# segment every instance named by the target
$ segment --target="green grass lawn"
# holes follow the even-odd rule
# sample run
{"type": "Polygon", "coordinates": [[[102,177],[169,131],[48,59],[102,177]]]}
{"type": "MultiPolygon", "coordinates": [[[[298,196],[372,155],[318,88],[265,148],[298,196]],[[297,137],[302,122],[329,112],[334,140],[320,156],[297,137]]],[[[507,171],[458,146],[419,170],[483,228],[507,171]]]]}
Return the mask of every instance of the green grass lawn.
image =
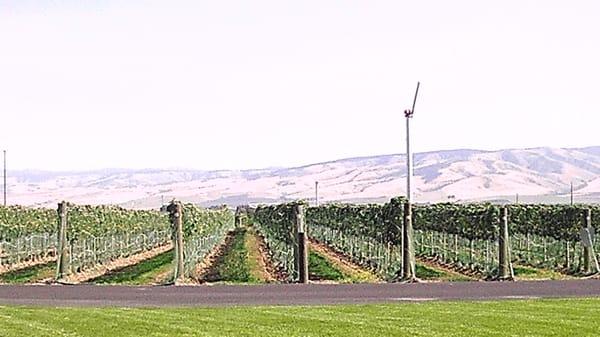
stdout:
{"type": "Polygon", "coordinates": [[[154,257],[134,265],[130,266],[111,272],[89,281],[89,283],[104,284],[120,284],[137,285],[150,284],[170,281],[169,278],[169,272],[172,268],[173,254],[174,256],[173,250],[169,250],[154,257]],[[158,279],[165,276],[164,279],[158,279]]]}
{"type": "Polygon", "coordinates": [[[12,337],[23,336],[144,336],[266,336],[270,337],[313,336],[435,336],[599,336],[600,326],[595,321],[600,315],[600,299],[562,299],[558,300],[522,300],[478,302],[432,302],[367,305],[272,307],[184,308],[132,309],[128,308],[88,308],[0,307],[0,336],[12,337]]]}
{"type": "Polygon", "coordinates": [[[41,280],[54,277],[56,272],[56,262],[51,262],[49,263],[36,265],[22,269],[9,272],[0,275],[0,283],[15,284],[19,284],[37,282],[41,280]]]}

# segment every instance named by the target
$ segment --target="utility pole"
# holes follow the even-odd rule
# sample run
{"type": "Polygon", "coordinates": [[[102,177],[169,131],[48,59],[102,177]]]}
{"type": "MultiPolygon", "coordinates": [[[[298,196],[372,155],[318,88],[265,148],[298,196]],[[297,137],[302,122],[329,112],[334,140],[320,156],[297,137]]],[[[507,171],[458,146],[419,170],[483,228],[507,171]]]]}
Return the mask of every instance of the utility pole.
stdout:
{"type": "Polygon", "coordinates": [[[319,206],[318,193],[318,183],[320,182],[316,181],[315,182],[315,206],[319,206]]]}
{"type": "Polygon", "coordinates": [[[570,205],[573,205],[574,201],[573,192],[573,184],[571,180],[570,187],[570,205]]]}
{"type": "Polygon", "coordinates": [[[412,202],[413,192],[412,194],[411,184],[413,172],[413,163],[412,152],[410,146],[410,120],[412,119],[414,112],[418,93],[420,84],[418,81],[413,103],[411,110],[405,110],[404,112],[406,120],[406,144],[407,166],[407,199],[409,203],[412,202]]]}
{"type": "Polygon", "coordinates": [[[3,205],[6,206],[7,206],[7,185],[6,180],[7,182],[6,173],[6,150],[3,150],[3,205]]]}
{"type": "Polygon", "coordinates": [[[407,201],[404,206],[403,225],[403,242],[402,265],[402,279],[406,281],[411,282],[416,280],[414,243],[413,240],[412,207],[412,196],[411,183],[413,171],[413,160],[410,145],[410,120],[413,116],[420,84],[418,81],[411,111],[406,109],[404,113],[406,120],[406,139],[407,173],[407,201]]]}

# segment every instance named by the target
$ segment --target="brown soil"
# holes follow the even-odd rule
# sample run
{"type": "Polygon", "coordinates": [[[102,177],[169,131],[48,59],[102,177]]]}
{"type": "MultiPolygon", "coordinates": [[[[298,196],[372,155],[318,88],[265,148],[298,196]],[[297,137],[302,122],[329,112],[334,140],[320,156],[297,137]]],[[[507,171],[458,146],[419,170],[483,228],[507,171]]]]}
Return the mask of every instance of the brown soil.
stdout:
{"type": "Polygon", "coordinates": [[[191,277],[178,283],[187,285],[207,283],[210,278],[210,275],[214,275],[214,271],[220,260],[222,260],[225,253],[230,248],[235,236],[235,231],[229,231],[222,242],[215,247],[201,262],[197,264],[191,277]]]}
{"type": "Polygon", "coordinates": [[[470,274],[462,272],[456,270],[463,270],[450,265],[441,263],[434,259],[429,259],[422,257],[418,257],[416,260],[421,264],[426,266],[430,268],[440,270],[448,274],[467,278],[471,280],[480,280],[482,276],[478,273],[474,272],[470,274]]]}
{"type": "Polygon", "coordinates": [[[264,239],[253,230],[248,230],[246,234],[250,237],[244,242],[249,253],[249,257],[255,260],[255,264],[257,268],[253,269],[252,272],[258,275],[254,275],[259,279],[269,283],[277,281],[274,271],[274,268],[267,254],[264,239]]]}
{"type": "Polygon", "coordinates": [[[165,270],[165,271],[158,274],[157,274],[153,280],[152,284],[155,285],[164,285],[169,283],[172,282],[173,274],[173,270],[165,270]]]}
{"type": "Polygon", "coordinates": [[[213,249],[213,251],[209,253],[207,257],[197,265],[192,277],[193,281],[200,283],[214,282],[218,277],[217,267],[222,261],[227,251],[231,249],[236,233],[237,232],[233,230],[228,232],[223,241],[213,249]]]}
{"type": "Polygon", "coordinates": [[[262,262],[265,272],[269,275],[267,279],[268,280],[283,282],[287,279],[287,274],[285,271],[277,269],[273,262],[263,236],[258,232],[254,232],[255,237],[256,235],[259,250],[262,262]]]}
{"type": "MultiPolygon", "coordinates": [[[[152,258],[173,248],[171,243],[168,244],[145,252],[144,252],[127,257],[114,260],[85,271],[67,276],[61,282],[72,284],[82,283],[98,277],[112,271],[136,264],[144,260],[152,258]]],[[[52,280],[44,280],[45,283],[52,280]]]]}

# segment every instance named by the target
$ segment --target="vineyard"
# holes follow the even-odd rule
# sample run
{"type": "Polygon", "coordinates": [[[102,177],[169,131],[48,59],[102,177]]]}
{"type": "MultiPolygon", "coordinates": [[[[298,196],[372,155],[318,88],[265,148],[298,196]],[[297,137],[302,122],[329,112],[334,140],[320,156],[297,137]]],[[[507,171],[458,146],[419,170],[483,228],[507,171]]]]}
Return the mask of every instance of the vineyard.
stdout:
{"type": "Polygon", "coordinates": [[[0,208],[0,270],[5,273],[24,268],[41,265],[55,270],[53,280],[64,282],[80,281],[87,272],[92,276],[84,276],[84,280],[105,272],[106,266],[121,260],[132,259],[140,255],[142,259],[156,255],[171,247],[175,247],[173,261],[172,281],[177,281],[192,276],[195,265],[205,257],[233,226],[233,213],[225,208],[207,210],[191,205],[172,204],[177,206],[180,213],[150,210],[130,210],[114,206],[90,206],[74,205],[64,202],[59,205],[58,210],[12,207],[0,208]],[[175,218],[180,218],[183,213],[182,225],[178,233],[175,218]],[[185,242],[178,249],[178,242],[185,242]]]}
{"type": "MultiPolygon", "coordinates": [[[[598,261],[600,250],[600,240],[593,234],[600,225],[600,205],[522,205],[462,204],[442,203],[438,204],[412,206],[413,238],[414,252],[419,259],[484,279],[514,278],[514,265],[551,270],[567,275],[578,276],[600,272],[598,261]]],[[[353,262],[389,281],[401,279],[403,272],[404,220],[404,199],[396,198],[383,205],[371,204],[367,205],[333,204],[307,208],[305,214],[309,237],[330,247],[353,262]]],[[[292,280],[297,273],[297,265],[291,257],[295,254],[295,245],[293,209],[300,203],[258,207],[254,215],[254,222],[265,237],[274,260],[283,269],[287,270],[292,280]]]]}
{"type": "MultiPolygon", "coordinates": [[[[239,279],[267,279],[282,282],[306,282],[310,279],[384,280],[389,282],[405,279],[409,248],[416,257],[417,277],[437,276],[441,279],[463,278],[492,279],[512,279],[523,270],[548,270],[563,276],[578,277],[600,272],[598,264],[600,241],[594,234],[600,223],[600,205],[511,205],[443,203],[411,206],[408,214],[406,200],[400,197],[383,204],[327,204],[313,208],[303,201],[283,204],[239,207],[235,213],[225,206],[210,209],[174,202],[160,210],[130,210],[114,206],[86,206],[61,203],[57,209],[31,209],[15,206],[0,208],[0,276],[4,274],[7,280],[19,278],[19,270],[30,268],[43,275],[53,274],[50,281],[77,282],[134,279],[131,275],[112,275],[116,269],[138,264],[140,268],[129,268],[150,273],[140,276],[140,280],[164,280],[158,283],[191,283],[206,282],[202,275],[216,270],[221,275],[242,275],[239,279]],[[406,220],[411,220],[413,232],[407,232],[406,220]]],[[[226,276],[233,283],[236,276],[226,276]]]]}

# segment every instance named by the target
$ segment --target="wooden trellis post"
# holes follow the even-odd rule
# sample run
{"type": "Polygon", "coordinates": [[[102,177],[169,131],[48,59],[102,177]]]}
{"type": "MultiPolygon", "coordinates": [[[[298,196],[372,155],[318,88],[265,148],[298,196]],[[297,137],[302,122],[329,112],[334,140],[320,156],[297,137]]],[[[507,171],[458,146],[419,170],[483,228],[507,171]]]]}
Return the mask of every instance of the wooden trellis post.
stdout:
{"type": "Polygon", "coordinates": [[[502,208],[501,219],[501,226],[499,235],[498,239],[499,247],[499,265],[497,278],[500,280],[509,280],[513,279],[511,269],[510,252],[509,241],[508,218],[508,209],[506,206],[502,208]]]}
{"type": "Polygon", "coordinates": [[[172,227],[173,232],[174,262],[175,267],[174,270],[173,281],[175,284],[183,278],[184,272],[184,264],[183,227],[182,220],[183,222],[183,208],[180,202],[172,201],[167,208],[172,227]]]}
{"type": "Polygon", "coordinates": [[[584,223],[584,227],[581,233],[582,237],[583,251],[583,272],[587,274],[596,273],[600,273],[600,266],[598,260],[594,251],[592,234],[593,228],[591,222],[592,218],[592,214],[591,209],[587,209],[585,215],[584,223]]]}
{"type": "Polygon", "coordinates": [[[236,209],[234,217],[234,224],[236,228],[238,228],[242,226],[242,210],[240,206],[239,205],[236,209]]]}
{"type": "Polygon", "coordinates": [[[309,278],[308,267],[308,253],[307,238],[305,224],[304,209],[303,205],[298,204],[294,206],[294,214],[295,230],[297,234],[297,254],[295,254],[297,258],[298,276],[298,283],[308,283],[309,278]]]}
{"type": "Polygon", "coordinates": [[[63,279],[67,275],[69,266],[68,264],[69,260],[69,249],[67,241],[68,213],[68,202],[63,201],[58,204],[58,208],[57,212],[59,217],[57,235],[58,233],[57,242],[57,269],[55,278],[57,281],[63,279]]]}

